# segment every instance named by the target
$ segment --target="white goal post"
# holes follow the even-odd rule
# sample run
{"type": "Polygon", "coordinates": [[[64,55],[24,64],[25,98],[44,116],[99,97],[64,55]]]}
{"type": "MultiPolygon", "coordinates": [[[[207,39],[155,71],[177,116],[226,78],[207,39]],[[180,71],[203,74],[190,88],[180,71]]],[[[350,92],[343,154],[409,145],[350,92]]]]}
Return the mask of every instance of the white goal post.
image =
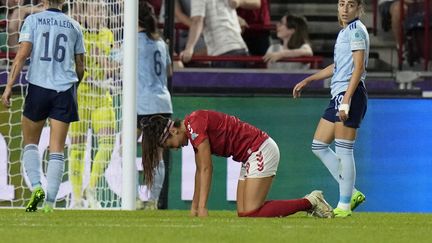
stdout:
{"type": "Polygon", "coordinates": [[[124,66],[123,81],[123,114],[122,135],[123,141],[122,152],[123,156],[122,191],[122,210],[135,210],[136,178],[135,174],[136,142],[136,129],[137,125],[136,116],[136,84],[137,76],[136,71],[137,65],[137,32],[138,28],[137,24],[138,14],[138,0],[125,0],[124,33],[124,49],[123,62],[124,66]]]}
{"type": "MultiPolygon", "coordinates": [[[[89,111],[100,105],[101,102],[109,101],[114,118],[108,152],[110,156],[99,156],[105,160],[98,176],[94,176],[92,172],[100,145],[101,139],[92,123],[93,115],[86,122],[81,141],[84,155],[79,159],[83,170],[79,173],[82,178],[82,195],[84,203],[79,205],[74,204],[73,188],[70,159],[73,143],[69,133],[65,149],[65,171],[57,198],[56,207],[65,208],[90,208],[85,192],[92,180],[96,182],[96,198],[98,207],[92,208],[134,210],[137,198],[146,201],[147,193],[146,187],[137,183],[137,170],[141,170],[139,150],[137,157],[135,91],[137,62],[138,0],[65,0],[69,15],[81,24],[85,32],[87,55],[91,57],[87,79],[82,82],[80,86],[87,82],[88,92],[93,96],[82,104],[89,111]],[[97,42],[112,41],[111,45],[102,46],[97,42]],[[94,44],[96,48],[87,48],[94,44]],[[100,25],[100,20],[105,25],[100,25]]],[[[31,187],[21,163],[22,149],[22,139],[20,122],[27,83],[25,76],[27,66],[15,83],[11,109],[0,108],[0,207],[24,207],[31,194],[31,187]]],[[[0,93],[2,93],[18,43],[12,41],[19,33],[19,28],[12,26],[16,24],[21,25],[26,15],[42,10],[40,5],[9,6],[6,4],[0,26],[0,93]]],[[[46,188],[46,174],[49,128],[48,123],[42,133],[39,150],[42,161],[41,174],[41,185],[46,188]]]]}

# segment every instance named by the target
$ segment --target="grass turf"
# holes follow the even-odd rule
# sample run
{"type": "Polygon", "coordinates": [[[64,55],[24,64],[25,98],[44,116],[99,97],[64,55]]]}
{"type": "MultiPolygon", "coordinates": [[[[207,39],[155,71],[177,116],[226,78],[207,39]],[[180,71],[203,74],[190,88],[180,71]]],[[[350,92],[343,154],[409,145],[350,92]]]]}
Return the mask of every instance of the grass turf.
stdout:
{"type": "Polygon", "coordinates": [[[343,219],[318,219],[305,217],[305,213],[299,213],[286,218],[238,218],[234,211],[210,211],[210,217],[202,219],[188,217],[188,211],[169,210],[165,211],[90,211],[58,210],[51,214],[45,214],[40,211],[35,213],[27,213],[22,209],[0,209],[0,242],[105,242],[350,242],[429,242],[430,232],[432,228],[432,214],[373,213],[356,213],[351,217],[343,219]]]}

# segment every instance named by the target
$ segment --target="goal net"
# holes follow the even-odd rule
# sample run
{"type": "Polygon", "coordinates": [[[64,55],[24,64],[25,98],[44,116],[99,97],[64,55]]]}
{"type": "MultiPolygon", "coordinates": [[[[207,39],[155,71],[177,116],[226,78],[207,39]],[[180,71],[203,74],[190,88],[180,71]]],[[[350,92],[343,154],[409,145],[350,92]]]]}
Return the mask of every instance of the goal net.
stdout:
{"type": "MultiPolygon", "coordinates": [[[[80,121],[71,124],[68,135],[65,148],[65,170],[57,198],[56,207],[73,208],[90,208],[94,209],[119,208],[121,203],[122,164],[120,142],[122,115],[122,84],[121,80],[122,72],[122,59],[124,0],[70,0],[65,3],[65,12],[79,22],[83,29],[86,51],[86,72],[78,91],[78,101],[80,121]]],[[[13,90],[12,105],[11,109],[0,108],[0,207],[24,207],[30,197],[32,189],[24,170],[21,161],[23,143],[20,122],[25,95],[27,81],[25,77],[27,66],[15,83],[13,90]]],[[[26,15],[44,10],[37,0],[29,4],[16,6],[10,4],[2,7],[0,42],[0,92],[2,93],[7,80],[8,73],[18,46],[19,29],[26,15]]],[[[42,159],[41,174],[42,187],[47,188],[46,173],[48,155],[49,135],[49,124],[47,123],[43,130],[39,145],[39,151],[42,159]]],[[[142,200],[146,199],[146,188],[142,186],[137,189],[142,200]]]]}

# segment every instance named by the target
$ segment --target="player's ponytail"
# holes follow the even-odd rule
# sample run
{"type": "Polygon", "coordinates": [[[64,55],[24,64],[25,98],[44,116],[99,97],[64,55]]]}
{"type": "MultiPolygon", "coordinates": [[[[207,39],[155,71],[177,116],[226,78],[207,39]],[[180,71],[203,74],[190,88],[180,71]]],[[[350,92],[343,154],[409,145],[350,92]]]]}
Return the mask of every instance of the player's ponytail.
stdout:
{"type": "Polygon", "coordinates": [[[147,1],[141,0],[139,2],[139,14],[138,18],[139,22],[138,21],[139,26],[145,29],[145,31],[150,38],[154,38],[152,36],[155,34],[159,34],[158,32],[157,19],[153,8],[147,1]]]}
{"type": "Polygon", "coordinates": [[[144,174],[144,181],[147,187],[151,187],[154,179],[154,169],[158,166],[159,162],[159,155],[158,151],[162,146],[161,142],[161,138],[166,140],[169,135],[169,129],[166,128],[174,121],[159,115],[156,115],[149,118],[145,118],[140,121],[141,128],[143,133],[142,136],[142,162],[144,174]]]}

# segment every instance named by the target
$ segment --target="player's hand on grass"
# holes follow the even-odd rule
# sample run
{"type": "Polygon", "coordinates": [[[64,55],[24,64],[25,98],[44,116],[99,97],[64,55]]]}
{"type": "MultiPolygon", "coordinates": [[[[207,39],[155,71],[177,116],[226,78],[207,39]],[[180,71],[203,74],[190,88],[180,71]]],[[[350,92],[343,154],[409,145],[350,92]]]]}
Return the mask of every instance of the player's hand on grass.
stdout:
{"type": "Polygon", "coordinates": [[[206,208],[198,208],[198,217],[208,217],[208,209],[206,208]]]}
{"type": "Polygon", "coordinates": [[[10,105],[10,100],[12,91],[11,87],[7,86],[6,86],[4,91],[1,97],[1,100],[4,106],[8,108],[9,108],[11,104],[10,105]]]}

